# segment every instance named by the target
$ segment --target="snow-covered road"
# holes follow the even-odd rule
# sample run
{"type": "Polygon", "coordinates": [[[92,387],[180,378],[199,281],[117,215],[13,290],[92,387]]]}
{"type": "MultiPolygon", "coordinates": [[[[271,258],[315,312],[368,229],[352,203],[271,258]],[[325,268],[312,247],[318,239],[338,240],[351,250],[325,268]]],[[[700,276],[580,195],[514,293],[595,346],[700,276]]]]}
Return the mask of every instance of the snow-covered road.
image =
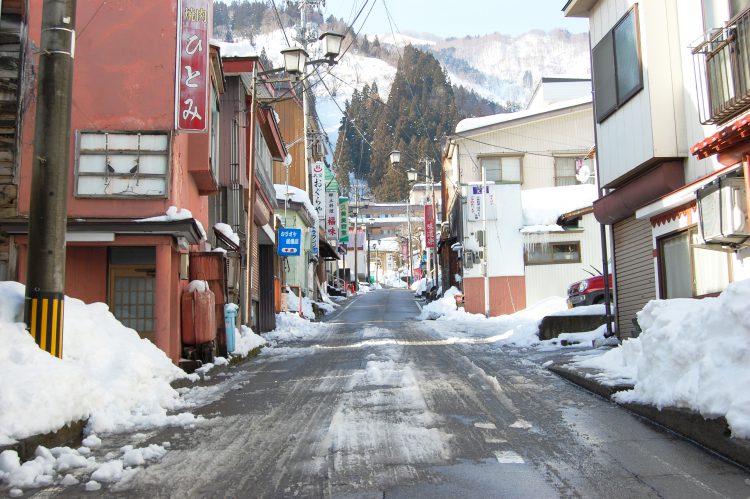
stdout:
{"type": "MultiPolygon", "coordinates": [[[[462,343],[446,341],[447,325],[412,320],[419,312],[409,291],[383,290],[356,297],[322,325],[312,324],[303,336],[295,326],[269,336],[272,345],[260,357],[238,369],[214,375],[206,387],[189,394],[197,400],[194,412],[209,421],[192,429],[170,428],[134,435],[112,436],[106,444],[112,449],[136,442],[139,446],[169,442],[169,450],[160,460],[101,493],[145,497],[319,497],[323,496],[392,497],[744,497],[750,495],[749,475],[700,449],[642,421],[618,407],[562,381],[540,366],[552,354],[493,343],[462,343]]],[[[83,490],[72,487],[42,490],[39,495],[79,496],[83,490]]]]}

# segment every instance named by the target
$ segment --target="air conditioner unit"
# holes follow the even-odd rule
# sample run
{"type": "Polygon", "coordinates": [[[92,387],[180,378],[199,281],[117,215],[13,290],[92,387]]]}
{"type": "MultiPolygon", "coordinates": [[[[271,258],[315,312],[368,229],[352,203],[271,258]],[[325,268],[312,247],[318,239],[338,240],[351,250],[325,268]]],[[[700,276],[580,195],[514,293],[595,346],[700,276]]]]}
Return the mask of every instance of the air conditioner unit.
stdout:
{"type": "Polygon", "coordinates": [[[715,180],[698,190],[697,194],[699,213],[699,222],[700,234],[706,244],[730,246],[734,247],[747,244],[750,235],[747,224],[746,193],[743,177],[724,177],[715,180]]]}

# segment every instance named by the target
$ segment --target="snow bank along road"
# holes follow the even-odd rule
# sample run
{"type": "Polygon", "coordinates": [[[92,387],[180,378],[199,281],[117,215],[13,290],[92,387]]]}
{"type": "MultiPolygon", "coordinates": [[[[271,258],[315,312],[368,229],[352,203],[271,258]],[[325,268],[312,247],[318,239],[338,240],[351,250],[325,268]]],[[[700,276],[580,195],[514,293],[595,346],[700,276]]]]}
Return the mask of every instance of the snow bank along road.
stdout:
{"type": "MultiPolygon", "coordinates": [[[[261,357],[222,377],[216,376],[203,395],[213,401],[195,410],[209,421],[192,429],[164,429],[136,436],[143,444],[170,441],[171,447],[161,461],[141,471],[117,490],[100,490],[102,494],[147,497],[292,497],[349,496],[366,497],[750,497],[750,475],[697,447],[636,418],[620,408],[564,382],[541,367],[541,354],[532,349],[518,349],[490,344],[449,344],[433,332],[434,323],[413,321],[418,311],[408,291],[384,290],[359,296],[328,319],[328,327],[318,327],[305,337],[266,349],[261,357]]],[[[76,495],[81,491],[73,488],[40,490],[37,496],[76,495]]],[[[112,448],[133,442],[134,435],[124,435],[112,448]]]]}

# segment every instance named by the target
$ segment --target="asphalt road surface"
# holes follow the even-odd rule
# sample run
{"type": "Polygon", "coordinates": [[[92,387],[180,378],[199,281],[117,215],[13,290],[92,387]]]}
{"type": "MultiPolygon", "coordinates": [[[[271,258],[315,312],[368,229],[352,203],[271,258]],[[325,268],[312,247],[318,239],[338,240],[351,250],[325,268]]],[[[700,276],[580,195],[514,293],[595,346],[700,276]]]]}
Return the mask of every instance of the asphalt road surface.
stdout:
{"type": "MultiPolygon", "coordinates": [[[[437,340],[429,322],[414,321],[419,309],[408,291],[383,290],[356,297],[326,321],[334,326],[329,333],[287,344],[209,381],[206,396],[215,400],[193,411],[210,421],[193,429],[167,429],[106,439],[111,448],[138,440],[140,445],[170,441],[171,449],[161,461],[140,471],[128,482],[93,494],[129,497],[428,497],[495,497],[499,498],[598,497],[750,498],[750,474],[734,465],[554,376],[541,366],[545,358],[536,351],[489,345],[457,345],[437,340]]],[[[38,497],[92,495],[77,486],[39,491],[38,497]]]]}

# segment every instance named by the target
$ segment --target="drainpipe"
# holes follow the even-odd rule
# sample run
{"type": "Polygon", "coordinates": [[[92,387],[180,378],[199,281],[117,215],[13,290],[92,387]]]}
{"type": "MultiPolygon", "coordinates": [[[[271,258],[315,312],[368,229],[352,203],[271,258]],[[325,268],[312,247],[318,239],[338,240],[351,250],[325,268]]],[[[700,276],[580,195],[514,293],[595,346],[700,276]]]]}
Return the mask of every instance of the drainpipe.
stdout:
{"type": "MultiPolygon", "coordinates": [[[[611,296],[609,284],[609,275],[607,237],[606,239],[607,231],[605,224],[600,224],[600,240],[602,259],[602,271],[604,282],[604,294],[606,325],[606,331],[605,336],[610,337],[614,335],[612,327],[612,319],[611,296]]],[[[596,153],[594,157],[594,169],[596,173],[597,189],[600,198],[606,194],[601,185],[601,178],[598,159],[598,139],[596,117],[596,104],[592,81],[592,104],[594,140],[596,153]]],[[[590,36],[589,38],[589,51],[591,68],[593,68],[593,55],[590,36]]]]}

